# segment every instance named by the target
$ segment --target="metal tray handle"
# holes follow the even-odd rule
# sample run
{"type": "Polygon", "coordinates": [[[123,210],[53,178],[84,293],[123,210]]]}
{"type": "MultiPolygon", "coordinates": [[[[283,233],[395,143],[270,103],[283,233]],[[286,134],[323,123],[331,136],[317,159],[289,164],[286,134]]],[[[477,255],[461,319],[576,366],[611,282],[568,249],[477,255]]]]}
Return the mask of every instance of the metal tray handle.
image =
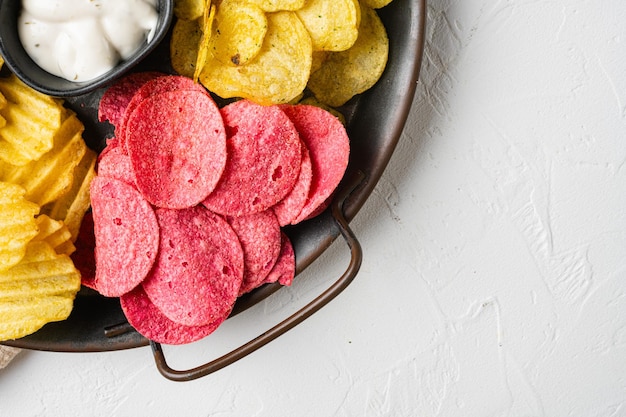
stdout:
{"type": "Polygon", "coordinates": [[[174,370],[167,363],[161,344],[151,341],[150,342],[157,368],[162,375],[168,379],[175,381],[189,381],[203,377],[219,370],[237,361],[267,344],[302,322],[320,309],[333,299],[347,287],[355,277],[362,263],[362,247],[350,228],[347,220],[343,212],[343,206],[345,201],[354,188],[348,186],[342,194],[337,196],[331,206],[331,214],[351,253],[351,259],[349,265],[340,278],[316,298],[284,320],[260,335],[226,354],[205,364],[186,370],[174,370]]]}

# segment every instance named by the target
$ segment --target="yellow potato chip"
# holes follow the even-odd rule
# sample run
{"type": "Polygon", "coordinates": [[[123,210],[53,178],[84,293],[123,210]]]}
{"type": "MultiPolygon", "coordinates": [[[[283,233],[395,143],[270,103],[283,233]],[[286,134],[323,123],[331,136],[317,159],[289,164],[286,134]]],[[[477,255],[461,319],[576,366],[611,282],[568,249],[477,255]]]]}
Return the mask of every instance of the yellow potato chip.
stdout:
{"type": "Polygon", "coordinates": [[[359,30],[360,16],[360,9],[358,0],[308,0],[304,7],[296,11],[297,14],[310,34],[312,40],[313,50],[320,51],[342,51],[347,49],[353,45],[357,38],[359,30]]]}
{"type": "Polygon", "coordinates": [[[43,154],[52,148],[54,140],[54,133],[60,126],[66,111],[61,101],[35,91],[21,82],[15,75],[11,74],[8,78],[0,77],[0,93],[7,99],[7,105],[0,109],[0,114],[5,120],[5,125],[0,128],[0,159],[15,165],[23,165],[30,161],[39,159],[43,154]]]}
{"type": "Polygon", "coordinates": [[[4,182],[0,182],[0,271],[5,271],[18,263],[25,255],[27,243],[38,233],[38,229],[35,217],[39,212],[39,206],[31,202],[27,201],[24,197],[25,192],[23,188],[17,185],[4,182]]]}
{"type": "Polygon", "coordinates": [[[361,21],[358,38],[352,47],[345,51],[330,53],[325,61],[319,69],[311,74],[308,86],[318,100],[332,107],[338,107],[346,103],[350,98],[371,88],[378,80],[384,71],[388,58],[389,42],[385,28],[377,14],[372,8],[361,5],[361,21]]]}
{"type": "Polygon", "coordinates": [[[6,341],[23,337],[33,333],[49,322],[65,320],[69,315],[73,307],[73,298],[66,296],[48,296],[46,297],[40,297],[22,298],[8,301],[0,302],[0,340],[6,341]]]}
{"type": "Polygon", "coordinates": [[[312,73],[318,70],[326,60],[328,58],[329,52],[327,51],[313,51],[312,56],[312,60],[311,73],[312,73]]]}
{"type": "MultiPolygon", "coordinates": [[[[7,101],[3,94],[0,91],[0,109],[2,109],[7,106],[7,101]]],[[[4,127],[6,124],[6,120],[0,113],[0,128],[4,127]]],[[[1,68],[1,64],[0,66],[1,68]]]]}
{"type": "MultiPolygon", "coordinates": [[[[6,126],[6,120],[0,113],[0,128],[6,126]]],[[[0,101],[2,101],[3,97],[1,93],[0,94],[0,101]]],[[[2,104],[3,103],[0,103],[0,108],[2,104]]]]}
{"type": "Polygon", "coordinates": [[[26,190],[25,198],[42,206],[60,197],[70,189],[73,182],[74,168],[78,165],[86,151],[87,147],[82,137],[84,126],[73,112],[68,111],[69,117],[65,118],[59,129],[53,133],[53,148],[41,155],[41,157],[22,166],[13,166],[0,163],[0,180],[20,185],[26,190]]]}
{"type": "MultiPolygon", "coordinates": [[[[50,296],[73,296],[79,289],[72,283],[77,280],[67,275],[52,275],[48,276],[26,277],[18,277],[16,281],[0,282],[0,304],[5,300],[9,301],[22,298],[26,298],[50,296]]],[[[73,277],[78,274],[75,268],[70,273],[73,277]]],[[[36,265],[31,265],[31,269],[37,267],[36,265]]]]}
{"type": "Polygon", "coordinates": [[[265,105],[289,102],[300,95],[305,88],[310,72],[312,57],[312,49],[310,37],[303,24],[294,12],[283,11],[268,14],[268,29],[261,50],[255,58],[246,65],[236,67],[224,64],[214,58],[209,57],[200,76],[201,83],[209,90],[223,98],[242,97],[265,105]]]}
{"type": "Polygon", "coordinates": [[[176,0],[174,4],[174,12],[175,16],[179,19],[188,20],[194,20],[200,18],[204,14],[204,10],[207,5],[207,0],[176,0]]]}
{"type": "MultiPolygon", "coordinates": [[[[0,109],[4,108],[7,104],[7,101],[3,94],[0,91],[0,109]]],[[[4,127],[6,124],[6,120],[1,114],[0,116],[0,128],[4,127]]],[[[2,67],[4,62],[1,56],[0,57],[0,70],[2,67]]]]}
{"type": "Polygon", "coordinates": [[[256,5],[243,0],[223,0],[217,8],[209,45],[212,56],[223,64],[237,66],[246,64],[258,54],[260,50],[267,31],[267,19],[264,11],[256,5]]]}
{"type": "Polygon", "coordinates": [[[64,196],[41,208],[41,212],[57,220],[61,220],[71,233],[72,241],[75,242],[84,216],[90,206],[90,198],[89,187],[92,180],[95,176],[95,165],[97,157],[96,153],[88,148],[79,164],[74,170],[74,177],[72,187],[64,196]]]}
{"type": "Polygon", "coordinates": [[[180,19],[176,21],[172,30],[172,35],[170,39],[170,56],[172,67],[178,74],[191,78],[193,78],[196,68],[198,56],[198,48],[202,35],[202,24],[200,19],[192,20],[186,20],[180,19]]]}
{"type": "Polygon", "coordinates": [[[6,271],[0,273],[0,340],[7,340],[25,336],[37,330],[49,322],[67,319],[72,309],[74,297],[80,288],[80,274],[68,255],[60,255],[45,241],[32,241],[27,244],[25,254],[20,262],[6,271]]]}
{"type": "Polygon", "coordinates": [[[198,48],[197,57],[193,78],[194,82],[198,81],[201,72],[206,62],[209,55],[210,41],[212,34],[212,30],[216,9],[216,5],[210,5],[205,10],[202,21],[201,30],[202,31],[200,41],[198,48]]]}
{"type": "Polygon", "coordinates": [[[307,0],[245,0],[248,2],[254,4],[258,6],[263,10],[267,12],[286,11],[294,11],[299,9],[304,6],[307,0]]]}
{"type": "Polygon", "coordinates": [[[344,114],[339,111],[329,106],[322,103],[313,96],[309,96],[299,101],[300,104],[304,104],[319,107],[329,112],[338,118],[343,125],[346,126],[346,120],[344,114]]]}
{"type": "Polygon", "coordinates": [[[361,0],[362,3],[367,6],[374,9],[378,9],[383,7],[389,4],[393,0],[361,0]]]}
{"type": "Polygon", "coordinates": [[[54,249],[57,254],[71,255],[76,249],[72,241],[72,234],[64,223],[59,220],[55,220],[44,214],[40,214],[37,218],[37,224],[39,228],[39,233],[31,241],[44,241],[50,245],[54,249]]]}
{"type": "MultiPolygon", "coordinates": [[[[80,274],[74,265],[70,257],[64,254],[58,254],[47,241],[33,241],[27,243],[25,254],[20,262],[9,269],[0,273],[0,283],[5,284],[28,281],[32,283],[42,279],[56,277],[65,277],[64,283],[58,286],[50,295],[60,295],[74,293],[78,291],[80,287],[80,274]]],[[[12,298],[7,292],[0,291],[0,300],[12,298]]]]}

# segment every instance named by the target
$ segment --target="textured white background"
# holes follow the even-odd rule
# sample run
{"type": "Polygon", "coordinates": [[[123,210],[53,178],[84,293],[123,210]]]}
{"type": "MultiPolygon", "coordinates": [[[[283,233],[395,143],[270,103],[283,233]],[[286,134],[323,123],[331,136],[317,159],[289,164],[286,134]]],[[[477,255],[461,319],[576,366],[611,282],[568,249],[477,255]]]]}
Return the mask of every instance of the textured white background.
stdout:
{"type": "MultiPolygon", "coordinates": [[[[366,252],[362,269],[353,284],[327,307],[276,341],[218,373],[190,383],[173,383],[159,376],[148,348],[112,353],[74,354],[23,352],[0,374],[0,416],[259,416],[626,417],[626,1],[615,0],[430,0],[425,59],[410,119],[386,173],[353,224],[366,252]]],[[[310,298],[344,267],[348,256],[340,241],[287,289],[252,311],[229,321],[213,336],[193,346],[166,350],[175,367],[191,366],[214,357],[250,337],[310,298]]]]}

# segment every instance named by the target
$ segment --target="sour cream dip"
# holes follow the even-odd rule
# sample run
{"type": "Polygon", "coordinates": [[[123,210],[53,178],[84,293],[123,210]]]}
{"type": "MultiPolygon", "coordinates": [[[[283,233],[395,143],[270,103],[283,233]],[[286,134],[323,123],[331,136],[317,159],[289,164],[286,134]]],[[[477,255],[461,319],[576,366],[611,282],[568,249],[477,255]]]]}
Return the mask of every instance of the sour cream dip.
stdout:
{"type": "Polygon", "coordinates": [[[158,17],[157,0],[23,0],[21,13],[18,19],[19,36],[24,48],[36,64],[48,72],[71,81],[88,81],[106,73],[121,61],[128,58],[145,42],[150,42],[156,29],[158,17]]]}

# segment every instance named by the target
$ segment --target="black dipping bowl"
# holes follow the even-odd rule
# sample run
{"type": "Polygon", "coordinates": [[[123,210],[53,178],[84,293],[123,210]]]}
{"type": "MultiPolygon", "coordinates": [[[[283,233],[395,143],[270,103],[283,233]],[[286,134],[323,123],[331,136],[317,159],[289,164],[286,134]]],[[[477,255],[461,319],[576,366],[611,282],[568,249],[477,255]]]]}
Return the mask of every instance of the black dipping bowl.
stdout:
{"type": "Polygon", "coordinates": [[[76,96],[87,93],[110,83],[128,71],[149,54],[164,38],[167,33],[173,17],[173,0],[158,0],[158,6],[159,18],[153,39],[138,49],[132,57],[126,60],[119,62],[117,66],[101,76],[89,81],[79,82],[72,82],[49,73],[38,66],[25,51],[19,38],[17,23],[21,7],[21,0],[0,0],[0,53],[4,59],[6,65],[27,85],[47,95],[58,97],[65,97],[76,96]]]}

